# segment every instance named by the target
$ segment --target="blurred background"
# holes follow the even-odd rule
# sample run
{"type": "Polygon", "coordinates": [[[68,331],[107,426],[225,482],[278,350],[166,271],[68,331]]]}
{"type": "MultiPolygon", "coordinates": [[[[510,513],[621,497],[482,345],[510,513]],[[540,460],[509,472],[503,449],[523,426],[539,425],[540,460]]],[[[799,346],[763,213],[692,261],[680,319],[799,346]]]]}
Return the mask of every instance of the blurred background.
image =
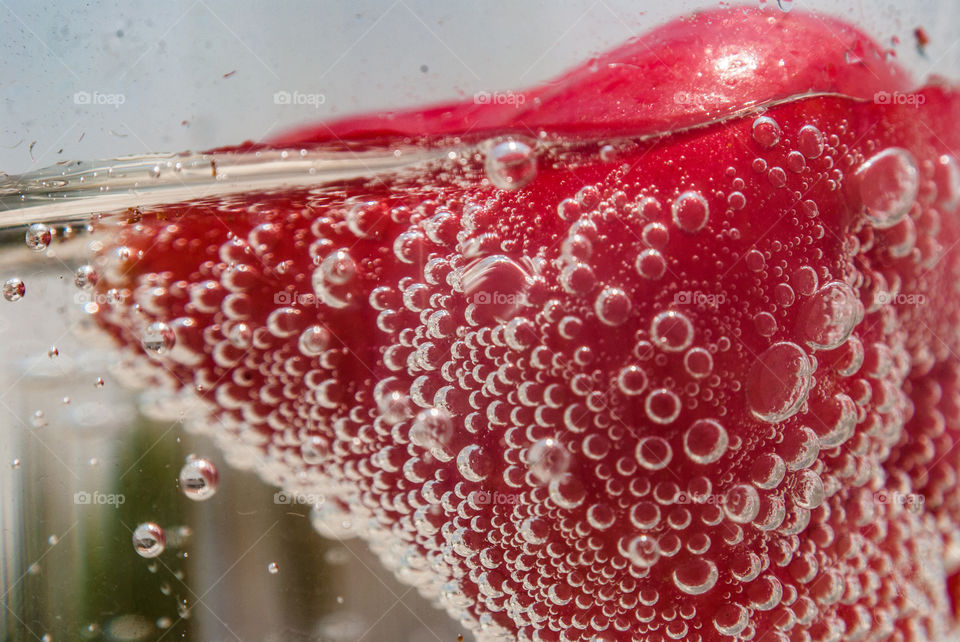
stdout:
{"type": "MultiPolygon", "coordinates": [[[[308,506],[275,502],[274,491],[250,474],[228,468],[210,442],[187,433],[179,423],[146,418],[135,396],[110,375],[117,358],[89,326],[72,280],[86,241],[83,237],[38,256],[24,248],[22,229],[0,237],[0,282],[21,277],[28,289],[22,301],[0,301],[0,574],[4,610],[0,611],[0,638],[7,640],[282,640],[455,641],[464,630],[384,572],[359,539],[325,540],[311,528],[308,506]],[[178,490],[177,474],[190,453],[209,458],[220,470],[218,493],[207,502],[193,503],[178,490]],[[167,532],[167,550],[153,561],[137,556],[130,541],[133,529],[145,520],[159,523],[167,532]]],[[[26,0],[0,0],[0,41],[5,63],[0,69],[0,170],[12,175],[68,160],[103,159],[131,154],[198,150],[271,137],[299,125],[367,110],[388,109],[534,85],[685,11],[726,3],[617,0],[491,0],[471,3],[409,0],[258,3],[252,1],[86,2],[79,8],[26,0]]],[[[936,73],[956,78],[960,69],[960,47],[950,48],[960,5],[931,0],[902,3],[771,1],[754,3],[774,11],[819,9],[844,17],[893,47],[899,60],[923,79],[936,73]]]]}

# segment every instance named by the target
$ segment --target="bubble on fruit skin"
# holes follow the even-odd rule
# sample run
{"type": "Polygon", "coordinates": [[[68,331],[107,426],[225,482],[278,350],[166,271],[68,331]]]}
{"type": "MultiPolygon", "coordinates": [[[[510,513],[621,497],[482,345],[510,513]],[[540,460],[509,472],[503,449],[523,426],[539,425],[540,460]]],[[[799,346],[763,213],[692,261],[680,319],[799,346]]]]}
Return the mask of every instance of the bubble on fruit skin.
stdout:
{"type": "Polygon", "coordinates": [[[651,339],[656,346],[668,352],[677,352],[682,351],[689,347],[694,337],[694,330],[692,324],[685,314],[678,311],[668,310],[656,314],[651,322],[650,333],[651,339]]]}
{"type": "Polygon", "coordinates": [[[430,408],[422,411],[416,416],[410,429],[410,438],[411,442],[426,449],[435,457],[441,461],[449,461],[453,456],[449,449],[449,445],[453,435],[454,429],[452,417],[446,410],[439,408],[430,408]]]}
{"type": "Polygon", "coordinates": [[[688,375],[697,379],[701,379],[709,375],[713,370],[713,358],[709,351],[703,348],[697,347],[692,347],[684,354],[684,367],[688,375]]]}
{"type": "Polygon", "coordinates": [[[716,630],[722,635],[733,637],[740,635],[746,628],[750,621],[750,612],[742,606],[735,603],[728,603],[721,606],[713,619],[713,623],[716,630]]]}
{"type": "Polygon", "coordinates": [[[41,223],[35,223],[30,225],[25,233],[25,242],[28,248],[35,252],[41,252],[46,250],[49,246],[52,240],[52,231],[48,225],[41,223]]]}
{"type": "Polygon", "coordinates": [[[798,131],[797,138],[797,143],[798,149],[806,158],[811,160],[817,158],[822,154],[825,147],[825,141],[823,135],[818,128],[813,125],[805,125],[798,131]]]}
{"type": "Polygon", "coordinates": [[[180,470],[179,477],[180,488],[186,497],[195,501],[203,501],[212,497],[217,491],[219,480],[219,476],[216,466],[206,458],[195,457],[189,459],[180,470]]]}
{"type": "Polygon", "coordinates": [[[620,370],[617,377],[617,385],[619,390],[624,394],[628,396],[635,396],[641,394],[646,388],[648,384],[648,378],[644,370],[636,365],[631,365],[620,370]]]}
{"type": "Polygon", "coordinates": [[[791,471],[802,470],[812,465],[817,459],[820,449],[820,441],[815,432],[807,426],[792,426],[784,430],[782,441],[778,446],[778,454],[782,457],[787,469],[791,471]]]}
{"type": "Polygon", "coordinates": [[[723,511],[730,520],[737,523],[748,523],[757,517],[760,507],[760,500],[756,489],[748,484],[737,484],[728,490],[723,497],[723,511]]]}
{"type": "Polygon", "coordinates": [[[548,486],[549,492],[549,496],[554,503],[561,508],[571,510],[580,506],[584,501],[586,494],[584,487],[577,476],[570,473],[566,473],[551,480],[548,486]]]}
{"type": "Polygon", "coordinates": [[[632,306],[629,298],[623,290],[618,288],[606,287],[597,297],[594,304],[594,309],[599,319],[606,325],[613,327],[621,325],[627,320],[632,306]]]}
{"type": "Polygon", "coordinates": [[[674,585],[681,591],[689,595],[700,595],[707,592],[714,587],[719,577],[717,567],[712,561],[702,558],[693,558],[674,570],[672,576],[674,585]]]}
{"type": "Polygon", "coordinates": [[[24,282],[20,279],[15,277],[4,282],[2,289],[2,293],[5,300],[12,302],[18,301],[25,295],[26,289],[24,282]]]}
{"type": "Polygon", "coordinates": [[[780,342],[771,346],[759,356],[749,370],[745,384],[748,404],[752,414],[759,419],[769,423],[778,423],[794,415],[806,400],[812,383],[813,368],[809,358],[802,348],[791,342],[780,342]]]}
{"type": "Polygon", "coordinates": [[[544,483],[549,483],[565,474],[570,466],[571,456],[566,447],[555,438],[544,438],[533,443],[527,452],[527,460],[530,471],[534,477],[544,483]]]}
{"type": "Polygon", "coordinates": [[[780,128],[777,122],[773,119],[765,115],[754,120],[751,130],[752,137],[758,144],[765,148],[771,148],[777,145],[780,139],[780,128]]]}
{"type": "Polygon", "coordinates": [[[537,176],[537,158],[535,150],[526,142],[519,140],[508,140],[493,144],[486,154],[484,165],[486,176],[495,187],[506,190],[514,190],[526,186],[537,176]]]}
{"type": "Polygon", "coordinates": [[[301,334],[298,341],[298,346],[301,353],[306,356],[316,356],[324,352],[330,346],[331,336],[328,330],[322,326],[318,325],[314,325],[305,329],[301,334]]]}
{"type": "Polygon", "coordinates": [[[804,303],[796,322],[796,329],[808,345],[816,349],[835,349],[847,340],[856,325],[863,318],[864,310],[859,298],[850,286],[842,282],[834,281],[825,284],[811,297],[804,303]]]}
{"type": "Polygon", "coordinates": [[[779,485],[784,478],[786,471],[786,466],[783,460],[779,455],[772,453],[761,453],[754,461],[750,471],[750,481],[759,488],[767,490],[775,488],[779,485]]]}
{"type": "Polygon", "coordinates": [[[145,558],[155,558],[162,554],[166,545],[166,537],[163,529],[155,523],[151,522],[146,522],[138,525],[134,530],[132,536],[132,540],[134,548],[137,554],[145,558]]]}
{"type": "Polygon", "coordinates": [[[688,233],[696,233],[705,227],[709,218],[709,206],[706,200],[698,191],[687,191],[680,194],[673,202],[671,206],[672,221],[681,230],[688,233]]]}
{"type": "Polygon", "coordinates": [[[492,468],[492,463],[485,451],[480,445],[474,444],[470,444],[462,449],[458,455],[456,461],[458,470],[467,481],[479,482],[488,477],[492,468]]]}
{"type": "Polygon", "coordinates": [[[176,338],[175,334],[168,324],[158,321],[148,325],[143,331],[141,337],[141,345],[146,353],[150,355],[159,356],[165,355],[171,351],[174,347],[176,342],[176,338]]]}
{"type": "Polygon", "coordinates": [[[823,448],[832,448],[845,442],[853,435],[857,421],[857,408],[855,403],[846,393],[836,393],[833,397],[819,404],[816,409],[816,421],[811,425],[816,433],[823,448]]]}
{"type": "Polygon", "coordinates": [[[653,436],[649,436],[639,440],[635,449],[635,457],[638,463],[644,468],[651,471],[661,470],[667,467],[671,462],[673,455],[672,448],[668,442],[661,437],[653,436]]]}
{"type": "Polygon", "coordinates": [[[864,212],[867,219],[875,228],[884,229],[891,227],[903,219],[916,199],[919,187],[919,171],[915,159],[907,150],[896,147],[889,147],[868,158],[856,171],[855,175],[864,212]]]}
{"type": "Polygon", "coordinates": [[[720,459],[725,453],[729,443],[729,439],[726,429],[718,422],[712,419],[699,419],[692,424],[684,434],[683,441],[684,452],[690,460],[698,464],[710,464],[720,459]]]}
{"type": "Polygon", "coordinates": [[[790,494],[796,505],[802,508],[810,510],[817,508],[822,504],[825,498],[825,492],[823,482],[820,476],[814,470],[806,469],[796,473],[792,481],[790,494]]]}
{"type": "Polygon", "coordinates": [[[637,257],[635,267],[638,274],[643,277],[650,280],[657,280],[661,279],[666,271],[666,261],[662,254],[656,249],[648,249],[641,252],[637,257]]]}
{"type": "Polygon", "coordinates": [[[813,268],[809,266],[804,266],[797,269],[792,276],[793,289],[802,296],[810,296],[818,289],[819,280],[813,268]]]}
{"type": "Polygon", "coordinates": [[[676,420],[680,413],[681,409],[681,402],[676,393],[669,389],[665,388],[659,388],[650,392],[646,397],[644,403],[644,407],[647,418],[658,424],[669,424],[676,420]]]}
{"type": "Polygon", "coordinates": [[[654,566],[659,559],[661,554],[658,543],[652,535],[644,534],[634,536],[630,539],[626,547],[628,557],[632,564],[642,569],[646,569],[654,566]]]}

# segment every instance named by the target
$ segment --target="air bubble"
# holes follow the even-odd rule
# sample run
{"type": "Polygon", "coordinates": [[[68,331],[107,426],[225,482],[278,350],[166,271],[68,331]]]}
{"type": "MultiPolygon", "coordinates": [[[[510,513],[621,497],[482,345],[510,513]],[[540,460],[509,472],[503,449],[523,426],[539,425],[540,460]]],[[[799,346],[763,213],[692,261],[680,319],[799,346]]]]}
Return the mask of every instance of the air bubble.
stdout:
{"type": "Polygon", "coordinates": [[[646,398],[644,406],[647,417],[652,421],[659,424],[668,424],[673,422],[679,415],[681,408],[680,400],[675,393],[665,387],[651,391],[646,398]]]}
{"type": "Polygon", "coordinates": [[[154,558],[159,556],[164,550],[166,543],[165,534],[162,528],[153,522],[146,522],[138,525],[135,529],[132,536],[132,540],[134,548],[138,555],[145,558],[154,558]]]}
{"type": "Polygon", "coordinates": [[[672,459],[672,449],[669,443],[661,437],[652,436],[643,438],[637,443],[635,454],[637,462],[643,467],[648,470],[654,471],[663,469],[668,465],[672,459]]]}
{"type": "Polygon", "coordinates": [[[756,142],[765,148],[772,148],[780,141],[780,128],[777,122],[768,116],[758,117],[753,123],[752,128],[752,136],[756,142]]]}
{"type": "Polygon", "coordinates": [[[311,357],[316,356],[327,350],[330,344],[331,338],[330,332],[322,326],[318,325],[314,325],[309,327],[303,331],[298,340],[298,347],[300,352],[305,356],[311,357]]]}
{"type": "Polygon", "coordinates": [[[45,251],[50,245],[52,238],[52,233],[50,228],[46,225],[42,223],[36,223],[29,226],[25,234],[25,241],[28,248],[33,251],[38,252],[45,251]]]}
{"type": "Polygon", "coordinates": [[[518,189],[528,184],[537,176],[537,159],[534,149],[525,142],[517,140],[509,140],[495,144],[486,155],[484,167],[488,178],[495,187],[506,190],[518,189]]]}
{"type": "Polygon", "coordinates": [[[534,477],[544,483],[548,483],[558,478],[567,472],[570,462],[570,454],[563,444],[553,438],[545,438],[535,441],[528,451],[527,459],[530,470],[534,477]]]}
{"type": "Polygon", "coordinates": [[[639,395],[647,386],[648,382],[648,378],[644,370],[635,365],[631,365],[620,370],[617,379],[617,384],[620,391],[624,394],[630,396],[639,395]]]}
{"type": "Polygon", "coordinates": [[[76,269],[74,280],[76,287],[82,290],[88,290],[94,287],[98,280],[98,275],[94,268],[90,265],[84,265],[76,269]]]}
{"type": "Polygon", "coordinates": [[[694,422],[685,433],[683,440],[684,451],[691,460],[699,464],[707,464],[715,462],[723,456],[727,449],[729,440],[726,430],[719,422],[711,419],[702,419],[694,422]]]}
{"type": "Polygon", "coordinates": [[[603,289],[597,297],[594,305],[594,309],[598,317],[604,324],[615,327],[623,324],[627,319],[631,309],[631,303],[624,291],[618,288],[608,287],[603,289]]]}
{"type": "Polygon", "coordinates": [[[174,347],[176,340],[175,332],[164,322],[154,322],[147,326],[142,335],[141,340],[141,344],[144,350],[149,354],[158,356],[166,354],[174,347]]]}
{"type": "Polygon", "coordinates": [[[797,142],[798,150],[808,159],[816,159],[821,155],[825,147],[825,143],[823,135],[818,128],[812,125],[806,125],[800,129],[797,135],[797,142]]]}
{"type": "Polygon", "coordinates": [[[747,523],[756,518],[760,508],[760,501],[757,491],[753,486],[746,484],[738,484],[729,489],[723,496],[723,510],[729,519],[737,523],[747,523]]]}
{"type": "Polygon", "coordinates": [[[449,450],[449,445],[453,435],[453,422],[449,412],[440,408],[430,408],[420,412],[414,420],[410,430],[410,438],[411,442],[428,450],[433,456],[442,461],[448,461],[453,457],[449,450]]]}
{"type": "Polygon", "coordinates": [[[719,577],[716,565],[711,561],[701,558],[694,558],[673,571],[673,580],[676,587],[683,592],[690,595],[699,595],[705,593],[714,587],[719,577]]]}
{"type": "Polygon", "coordinates": [[[816,349],[833,349],[839,347],[848,337],[863,315],[863,306],[853,289],[844,282],[834,281],[824,285],[804,304],[796,322],[797,329],[808,345],[816,349]]]}
{"type": "Polygon", "coordinates": [[[746,390],[749,407],[754,416],[769,423],[776,423],[784,420],[796,413],[807,398],[812,382],[813,369],[809,358],[799,346],[790,342],[775,343],[759,356],[749,371],[746,382],[746,390]]]}
{"type": "Polygon", "coordinates": [[[685,350],[692,343],[694,335],[693,325],[683,313],[675,311],[664,311],[656,315],[651,322],[651,339],[656,346],[666,351],[675,352],[685,350]]]}
{"type": "Polygon", "coordinates": [[[713,369],[713,358],[709,351],[699,347],[695,347],[688,350],[684,357],[684,366],[687,373],[694,378],[700,379],[709,375],[713,369]]]}
{"type": "Polygon", "coordinates": [[[695,233],[701,230],[707,223],[709,216],[709,207],[707,201],[700,193],[693,191],[688,191],[679,195],[673,203],[671,208],[673,221],[676,226],[687,233],[695,233]]]}
{"type": "Polygon", "coordinates": [[[21,279],[13,277],[7,280],[4,284],[2,289],[2,293],[5,300],[12,302],[20,300],[25,294],[26,289],[24,283],[21,279]]]}
{"type": "Polygon", "coordinates": [[[642,534],[631,538],[627,546],[627,551],[628,557],[633,564],[642,569],[646,569],[652,567],[659,560],[661,553],[656,539],[650,535],[642,534]]]}
{"type": "Polygon", "coordinates": [[[882,229],[891,227],[897,223],[906,215],[916,198],[919,186],[919,172],[914,158],[907,150],[892,146],[876,154],[866,161],[857,171],[855,176],[859,187],[859,193],[867,219],[874,227],[882,229]]]}
{"type": "Polygon", "coordinates": [[[666,262],[663,256],[658,250],[652,249],[647,249],[640,253],[637,258],[635,265],[637,273],[644,278],[651,280],[658,280],[663,277],[666,270],[666,262]]]}
{"type": "Polygon", "coordinates": [[[212,497],[217,491],[219,476],[216,466],[209,459],[193,457],[189,459],[180,470],[179,477],[180,488],[186,497],[195,501],[203,501],[212,497]]]}

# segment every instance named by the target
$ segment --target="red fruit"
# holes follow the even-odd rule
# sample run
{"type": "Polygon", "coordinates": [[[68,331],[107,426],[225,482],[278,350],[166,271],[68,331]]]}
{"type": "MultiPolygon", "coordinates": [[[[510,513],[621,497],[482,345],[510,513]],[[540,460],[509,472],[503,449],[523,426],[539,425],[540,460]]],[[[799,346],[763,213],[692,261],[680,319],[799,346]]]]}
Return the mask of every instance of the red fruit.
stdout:
{"type": "Polygon", "coordinates": [[[114,229],[97,258],[98,290],[118,290],[96,318],[140,359],[146,345],[154,385],[207,400],[207,419],[201,422],[234,460],[289,490],[325,494],[315,521],[329,532],[346,512],[386,565],[485,639],[578,640],[821,640],[942,639],[955,627],[948,596],[960,564],[957,436],[960,419],[958,264],[960,169],[955,158],[960,97],[943,87],[928,87],[902,100],[858,100],[907,88],[907,81],[862,33],[820,16],[737,10],[704,13],[661,28],[525,95],[524,107],[460,105],[343,121],[276,142],[309,149],[455,145],[454,154],[400,173],[318,187],[171,205],[114,229]]]}

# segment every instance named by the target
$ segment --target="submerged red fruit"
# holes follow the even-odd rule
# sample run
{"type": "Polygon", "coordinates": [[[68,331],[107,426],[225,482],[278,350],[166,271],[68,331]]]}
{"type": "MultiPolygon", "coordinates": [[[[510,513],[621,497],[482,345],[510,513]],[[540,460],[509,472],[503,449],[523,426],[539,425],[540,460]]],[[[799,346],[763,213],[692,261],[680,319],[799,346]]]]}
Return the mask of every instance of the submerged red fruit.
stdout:
{"type": "Polygon", "coordinates": [[[316,523],[329,532],[347,513],[387,565],[486,639],[594,640],[857,640],[942,638],[955,626],[947,596],[960,564],[957,456],[952,450],[960,419],[956,240],[960,169],[953,155],[960,97],[941,87],[924,88],[922,105],[864,102],[873,92],[904,89],[904,75],[881,60],[864,36],[824,18],[735,10],[705,14],[664,27],[529,95],[526,112],[456,105],[424,112],[344,121],[302,136],[303,144],[440,146],[483,141],[403,173],[312,189],[250,195],[169,206],[116,229],[97,257],[98,289],[118,291],[96,318],[140,358],[150,353],[156,384],[209,401],[206,426],[234,460],[286,489],[325,493],[316,523]],[[652,73],[692,92],[710,108],[669,106],[652,73]],[[711,124],[708,118],[766,101],[763,109],[711,124]],[[843,56],[851,48],[870,53],[854,64],[843,56]],[[781,59],[792,75],[775,75],[781,59]]]}

